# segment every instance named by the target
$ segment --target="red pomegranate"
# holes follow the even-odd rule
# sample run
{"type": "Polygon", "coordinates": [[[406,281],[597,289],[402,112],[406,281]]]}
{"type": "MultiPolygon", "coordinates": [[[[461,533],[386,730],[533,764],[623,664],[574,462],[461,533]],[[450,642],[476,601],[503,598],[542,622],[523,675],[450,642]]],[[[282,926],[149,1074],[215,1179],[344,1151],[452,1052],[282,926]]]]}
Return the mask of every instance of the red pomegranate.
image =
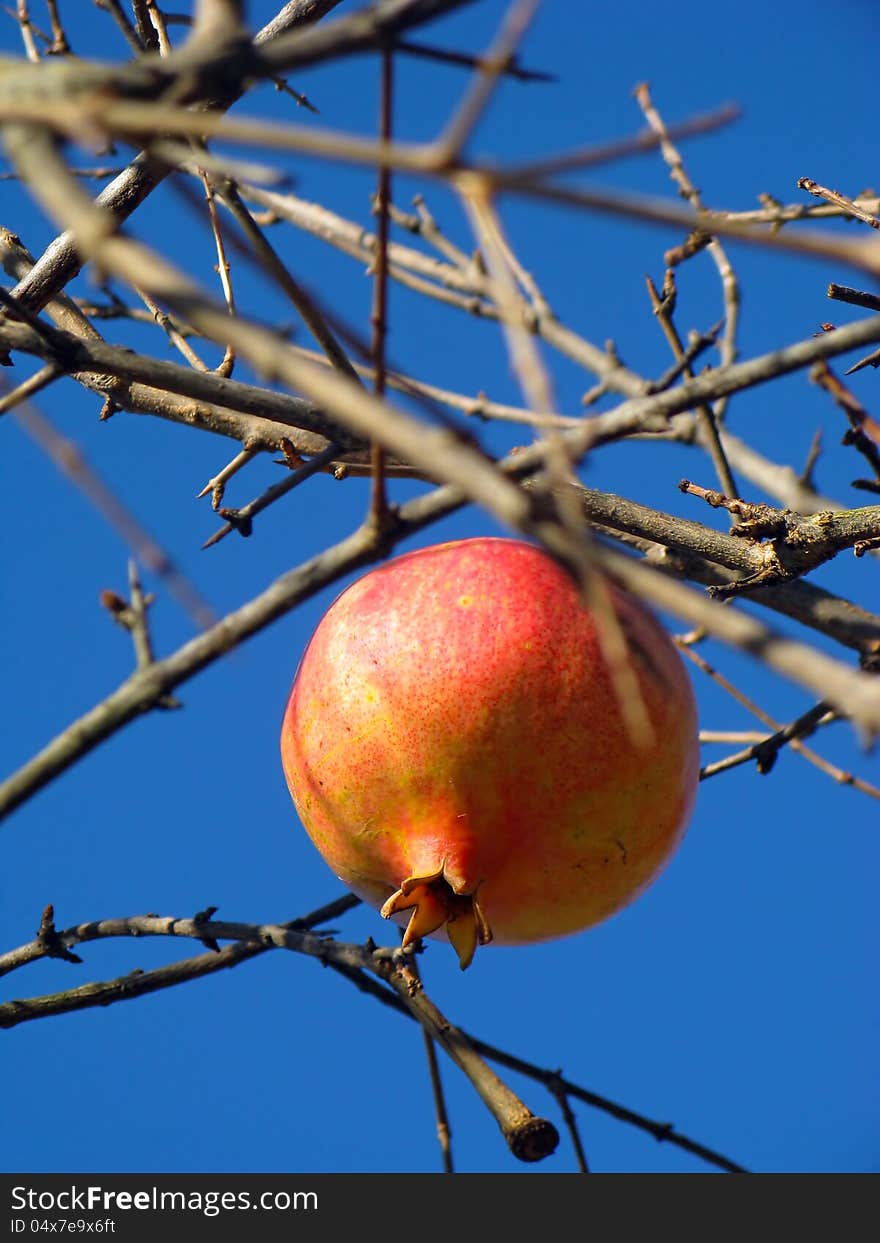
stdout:
{"type": "Polygon", "coordinates": [[[681,840],[694,798],[698,772],[697,716],[687,671],[670,638],[641,603],[613,583],[607,584],[650,724],[652,741],[638,745],[627,726],[600,647],[597,624],[568,574],[541,549],[513,539],[477,538],[430,547],[401,556],[368,573],[342,593],[324,615],[301,660],[283,719],[280,751],[289,788],[304,827],[328,864],[346,885],[389,918],[407,912],[406,940],[445,933],[467,967],[479,942],[525,943],[563,936],[597,923],[623,907],[654,880],[681,840]]]}

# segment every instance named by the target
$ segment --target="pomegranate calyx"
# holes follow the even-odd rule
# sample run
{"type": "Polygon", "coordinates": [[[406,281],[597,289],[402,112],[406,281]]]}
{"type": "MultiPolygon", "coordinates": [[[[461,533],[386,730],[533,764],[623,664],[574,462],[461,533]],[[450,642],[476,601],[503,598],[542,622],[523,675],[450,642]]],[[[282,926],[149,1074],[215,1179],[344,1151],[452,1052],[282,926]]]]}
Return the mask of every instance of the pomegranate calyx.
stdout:
{"type": "Polygon", "coordinates": [[[474,894],[456,893],[441,870],[433,875],[406,878],[382,906],[380,913],[386,919],[401,911],[413,910],[401,943],[406,947],[422,937],[428,936],[445,925],[448,938],[458,956],[461,969],[466,969],[472,962],[477,946],[488,944],[492,939],[492,933],[485,915],[474,894]]]}

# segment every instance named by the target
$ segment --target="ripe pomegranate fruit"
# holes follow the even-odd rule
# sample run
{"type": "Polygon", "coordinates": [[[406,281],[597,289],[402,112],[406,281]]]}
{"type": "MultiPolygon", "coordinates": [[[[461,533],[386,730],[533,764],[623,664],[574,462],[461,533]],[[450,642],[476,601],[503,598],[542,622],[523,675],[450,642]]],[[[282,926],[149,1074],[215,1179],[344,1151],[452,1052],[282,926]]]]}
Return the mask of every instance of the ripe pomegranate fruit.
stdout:
{"type": "Polygon", "coordinates": [[[320,853],[342,881],[385,916],[408,919],[405,943],[422,936],[446,934],[466,968],[479,942],[526,943],[567,935],[596,923],[626,905],[656,877],[684,835],[698,776],[696,713],[688,674],[671,640],[642,604],[611,582],[607,587],[627,645],[653,739],[638,746],[624,720],[600,647],[596,622],[567,573],[542,550],[517,540],[478,537],[406,553],[368,573],[342,593],[324,615],[301,660],[283,719],[281,749],[286,780],[303,824],[320,853]]]}

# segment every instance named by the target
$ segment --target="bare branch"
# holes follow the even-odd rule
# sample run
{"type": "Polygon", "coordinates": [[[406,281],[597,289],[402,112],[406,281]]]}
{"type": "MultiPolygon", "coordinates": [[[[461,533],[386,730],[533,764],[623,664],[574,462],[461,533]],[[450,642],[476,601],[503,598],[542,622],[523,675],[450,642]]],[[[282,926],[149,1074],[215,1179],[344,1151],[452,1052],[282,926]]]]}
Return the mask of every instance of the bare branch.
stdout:
{"type": "MultiPolygon", "coordinates": [[[[416,985],[424,1001],[414,1003],[410,989],[413,973],[411,952],[395,948],[363,947],[342,943],[308,931],[334,919],[359,902],[349,894],[309,914],[283,925],[231,923],[212,919],[207,911],[190,919],[150,915],[88,922],[60,932],[43,933],[47,918],[51,922],[55,913],[48,907],[36,940],[0,955],[0,976],[44,957],[70,957],[70,946],[110,937],[177,936],[206,941],[233,940],[231,945],[148,972],[135,972],[116,980],[42,998],[0,1004],[0,1028],[52,1014],[118,1002],[213,973],[278,948],[317,957],[389,1008],[423,1024],[425,1030],[435,1031],[438,1015],[416,985]],[[397,971],[397,963],[404,966],[396,988],[389,976],[397,971]]],[[[656,1122],[562,1077],[558,1071],[545,1070],[452,1027],[451,1043],[547,1086],[555,1095],[559,1092],[583,1102],[725,1170],[744,1173],[742,1166],[677,1132],[671,1124],[656,1122]]],[[[493,1104],[503,1115],[506,1103],[512,1105],[510,1120],[521,1118],[520,1141],[542,1134],[552,1139],[552,1131],[534,1127],[536,1121],[507,1097],[493,1104]]],[[[484,1090],[491,1094],[499,1080],[490,1074],[481,1081],[484,1090]]],[[[469,1064],[480,1066],[474,1057],[469,1064]]]]}
{"type": "Polygon", "coordinates": [[[797,183],[798,187],[838,207],[846,214],[876,229],[880,229],[880,219],[874,213],[870,212],[853,200],[806,177],[801,177],[797,183]]]}
{"type": "MultiPolygon", "coordinates": [[[[838,784],[851,786],[872,797],[880,797],[880,791],[869,783],[834,765],[803,744],[799,737],[791,736],[787,731],[792,727],[783,727],[734,685],[727,678],[693,650],[689,641],[681,639],[678,644],[684,655],[745,708],[776,733],[770,738],[759,738],[758,743],[767,743],[771,748],[777,745],[774,740],[778,738],[789,745],[807,761],[830,777],[838,784]]],[[[825,713],[816,725],[825,724],[838,718],[834,713],[825,713]]],[[[746,761],[736,757],[728,757],[738,763],[746,761]]],[[[813,710],[807,713],[808,723],[813,710]]],[[[748,758],[757,758],[749,754],[748,758]]]]}
{"type": "Polygon", "coordinates": [[[792,722],[772,735],[753,744],[744,751],[702,768],[700,775],[701,780],[755,759],[757,770],[760,774],[765,775],[772,771],[779,753],[786,744],[809,736],[814,732],[818,725],[834,719],[834,714],[829,711],[826,704],[819,702],[792,722]]]}
{"type": "Polygon", "coordinates": [[[206,628],[216,623],[214,611],[181,570],[170,555],[130,511],[125,503],[91,467],[76,445],[57,431],[49,420],[29,403],[21,403],[14,416],[28,435],[36,442],[58,469],[72,481],[95,507],[141,561],[167,585],[169,590],[198,627],[206,628]]]}
{"type": "MultiPolygon", "coordinates": [[[[328,35],[325,25],[310,31],[306,29],[336,7],[340,0],[289,0],[278,14],[254,37],[254,48],[261,52],[272,50],[278,60],[278,48],[283,68],[290,68],[291,50],[295,55],[297,64],[315,63],[337,53],[346,54],[373,46],[385,37],[384,22],[397,34],[431,20],[436,15],[460,4],[462,0],[401,0],[377,22],[357,13],[333,23],[328,35]]],[[[32,270],[13,291],[17,298],[34,308],[40,309],[79,272],[83,262],[70,232],[65,232],[54,240],[32,270]]],[[[127,218],[163,180],[170,169],[165,162],[142,154],[98,196],[98,203],[121,221],[127,218]]],[[[228,108],[241,96],[242,86],[233,84],[222,96],[209,91],[204,99],[216,108],[228,108]]],[[[158,48],[155,32],[138,8],[136,12],[140,37],[148,48],[158,48]]],[[[249,66],[242,57],[240,83],[249,66]]],[[[270,76],[281,69],[268,65],[270,76]]]]}
{"type": "Polygon", "coordinates": [[[721,597],[766,585],[784,582],[808,573],[845,549],[855,548],[880,536],[880,505],[863,507],[847,511],[828,511],[805,516],[766,505],[745,502],[683,480],[678,484],[681,491],[700,497],[713,507],[726,509],[739,520],[729,534],[745,541],[750,541],[760,563],[745,577],[711,589],[711,594],[721,597]]]}
{"type": "MultiPolygon", "coordinates": [[[[114,981],[86,985],[49,996],[15,1000],[0,1004],[0,1027],[9,1028],[34,1019],[134,998],[236,964],[255,953],[245,954],[244,949],[284,948],[329,962],[374,973],[394,990],[404,1006],[468,1077],[499,1126],[515,1158],[531,1163],[552,1154],[559,1140],[553,1124],[533,1114],[490,1068],[464,1032],[450,1023],[428,997],[409,965],[410,951],[399,948],[379,949],[342,943],[310,931],[301,931],[303,920],[286,925],[249,925],[217,923],[201,915],[187,921],[144,916],[133,921],[115,921],[125,928],[93,935],[132,935],[137,926],[140,933],[189,936],[209,943],[232,937],[236,945],[150,971],[137,970],[114,981]]],[[[41,946],[40,956],[50,952],[41,946]]]]}
{"type": "Polygon", "coordinates": [[[573,1145],[578,1163],[579,1172],[583,1174],[589,1173],[589,1166],[574,1113],[571,1108],[570,1102],[567,1094],[560,1083],[551,1085],[551,1090],[557,1099],[573,1145]]]}
{"type": "MultiPolygon", "coordinates": [[[[702,768],[703,779],[751,762],[766,774],[788,746],[837,782],[880,800],[880,790],[804,745],[812,732],[844,719],[866,744],[880,733],[880,623],[866,580],[880,552],[880,504],[853,506],[823,495],[815,482],[823,428],[802,430],[813,447],[793,446],[794,464],[769,460],[724,425],[727,400],[805,367],[846,417],[843,453],[825,435],[824,474],[860,453],[869,477],[852,482],[880,501],[880,426],[863,398],[837,378],[828,361],[848,354],[849,373],[880,365],[880,313],[794,342],[781,338],[761,355],[737,362],[738,282],[730,257],[741,242],[783,256],[851,267],[867,287],[829,286],[833,298],[877,313],[872,282],[880,272],[880,201],[873,191],[849,197],[802,178],[813,200],[788,206],[758,193],[759,210],[719,211],[705,201],[676,143],[728,123],[736,109],[722,108],[668,126],[643,84],[635,90],[648,130],[606,143],[496,162],[466,150],[503,76],[529,80],[516,55],[536,0],[514,0],[487,55],[414,41],[414,32],[469,0],[374,0],[321,24],[338,0],[290,0],[254,39],[244,28],[245,0],[197,0],[184,15],[155,0],[95,0],[128,62],[115,64],[73,56],[57,0],[44,0],[47,30],[32,24],[29,0],[17,0],[15,15],[27,58],[0,58],[0,131],[21,193],[66,229],[36,261],[12,232],[0,228],[0,260],[17,287],[0,291],[0,361],[25,375],[0,388],[0,414],[13,409],[59,464],[177,590],[173,567],[86,463],[27,403],[41,389],[62,400],[73,382],[103,400],[101,420],[127,410],[210,431],[233,442],[190,487],[210,499],[219,524],[206,547],[233,533],[251,536],[258,515],[306,483],[286,517],[301,522],[317,472],[373,479],[367,520],[348,536],[282,575],[170,653],[154,651],[145,592],[132,561],[127,592],[102,591],[101,602],[134,643],[134,669],[114,691],[71,723],[0,786],[0,819],[139,716],[173,705],[175,689],[325,588],[386,557],[411,536],[465,506],[546,549],[583,586],[590,608],[601,611],[608,577],[691,629],[676,640],[689,658],[763,723],[763,730],[702,729],[700,738],[734,752],[702,768]],[[648,292],[673,358],[662,374],[641,375],[596,326],[595,343],[564,322],[503,230],[504,211],[537,205],[595,212],[681,231],[661,245],[667,271],[648,292]],[[500,392],[501,380],[458,381],[449,349],[436,349],[437,377],[421,374],[417,351],[392,371],[388,340],[411,344],[415,334],[390,337],[389,280],[407,288],[401,306],[427,299],[498,327],[524,395],[522,408],[465,394],[472,387],[500,392]],[[687,481],[684,490],[724,515],[674,497],[689,519],[579,484],[584,465],[662,463],[662,443],[710,453],[720,491],[687,481]],[[391,122],[392,65],[401,54],[468,66],[475,73],[435,138],[413,143],[391,122]],[[366,137],[357,111],[332,132],[284,75],[365,52],[378,54],[381,73],[379,131],[366,137]],[[321,286],[303,287],[297,254],[302,242],[287,223],[353,258],[373,281],[372,330],[345,320],[321,286]],[[807,710],[781,725],[693,650],[702,639],[715,639],[811,694],[807,710]],[[303,156],[374,176],[376,225],[355,205],[341,215],[282,191],[303,156]],[[574,182],[569,175],[651,150],[664,158],[679,198],[630,195],[574,182]],[[195,206],[203,237],[176,265],[175,229],[128,232],[125,221],[174,170],[173,187],[195,206]],[[476,237],[444,235],[419,193],[407,212],[392,203],[391,175],[458,195],[476,237]],[[683,263],[697,276],[704,250],[717,267],[723,316],[709,332],[690,327],[716,320],[676,272],[683,263]],[[321,362],[292,342],[294,327],[269,320],[263,280],[290,302],[324,353],[321,362]],[[289,96],[273,100],[301,125],[227,110],[259,83],[289,96]],[[557,409],[550,358],[556,352],[566,381],[581,368],[586,392],[576,419],[557,409]],[[510,428],[485,430],[447,412],[502,419],[534,429],[534,442],[511,450],[510,428]],[[211,224],[223,296],[195,283],[211,224]],[[97,296],[75,300],[63,290],[86,264],[97,296]],[[140,154],[121,172],[90,167],[123,146],[140,154]],[[268,488],[249,464],[266,451],[282,470],[268,488]],[[108,320],[139,352],[103,340],[97,320],[108,320]],[[232,248],[262,284],[246,283],[226,259],[232,248]],[[408,479],[406,505],[393,504],[394,478],[408,479]],[[87,176],[115,177],[94,200],[87,176]],[[159,359],[169,340],[188,365],[159,359]],[[224,507],[225,489],[252,499],[224,507]],[[205,186],[209,222],[191,178],[205,186]],[[818,581],[855,584],[835,595],[818,581]],[[233,218],[221,232],[216,203],[233,218]],[[251,382],[229,379],[234,362],[251,382]],[[211,151],[215,140],[243,158],[211,151]]],[[[589,1170],[573,1105],[579,1100],[728,1171],[741,1166],[562,1077],[490,1046],[450,1024],[424,992],[412,951],[345,944],[317,926],[355,901],[352,897],[289,924],[217,921],[213,905],[185,920],[146,915],[57,929],[52,904],[44,907],[35,939],[0,956],[0,975],[46,957],[77,965],[85,942],[111,936],[186,936],[206,952],[150,970],[0,1004],[0,1027],[124,1000],[194,980],[277,948],[310,955],[377,1001],[418,1022],[427,1048],[444,1169],[452,1171],[452,1152],[436,1054],[438,1043],[471,1081],[518,1158],[540,1160],[558,1143],[554,1124],[533,1114],[487,1064],[491,1061],[544,1086],[559,1106],[580,1170],[589,1170]]],[[[600,646],[620,700],[633,703],[619,675],[627,655],[612,624],[600,620],[600,646]]],[[[343,508],[365,505],[368,490],[355,480],[330,490],[343,508]]],[[[136,427],[123,417],[112,431],[130,439],[136,427]]]]}

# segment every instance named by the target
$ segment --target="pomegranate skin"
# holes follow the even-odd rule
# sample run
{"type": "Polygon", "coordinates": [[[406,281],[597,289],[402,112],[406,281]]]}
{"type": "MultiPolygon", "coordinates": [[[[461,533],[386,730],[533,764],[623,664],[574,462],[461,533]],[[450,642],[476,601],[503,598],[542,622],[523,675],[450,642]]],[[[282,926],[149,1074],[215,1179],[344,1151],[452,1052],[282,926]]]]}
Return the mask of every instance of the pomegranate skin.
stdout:
{"type": "Polygon", "coordinates": [[[411,921],[412,935],[449,934],[466,966],[474,949],[463,951],[453,931],[464,906],[476,895],[478,940],[514,944],[560,937],[593,925],[624,907],[657,877],[683,837],[695,796],[699,764],[696,711],[688,674],[670,638],[643,605],[612,583],[607,583],[654,736],[640,748],[627,730],[600,648],[596,625],[570,577],[543,550],[513,539],[477,538],[417,550],[372,570],[344,591],[324,615],[301,660],[283,718],[281,748],[284,771],[295,806],[313,843],[339,878],[366,901],[395,914],[427,894],[420,880],[458,897],[436,918],[411,921]]]}

